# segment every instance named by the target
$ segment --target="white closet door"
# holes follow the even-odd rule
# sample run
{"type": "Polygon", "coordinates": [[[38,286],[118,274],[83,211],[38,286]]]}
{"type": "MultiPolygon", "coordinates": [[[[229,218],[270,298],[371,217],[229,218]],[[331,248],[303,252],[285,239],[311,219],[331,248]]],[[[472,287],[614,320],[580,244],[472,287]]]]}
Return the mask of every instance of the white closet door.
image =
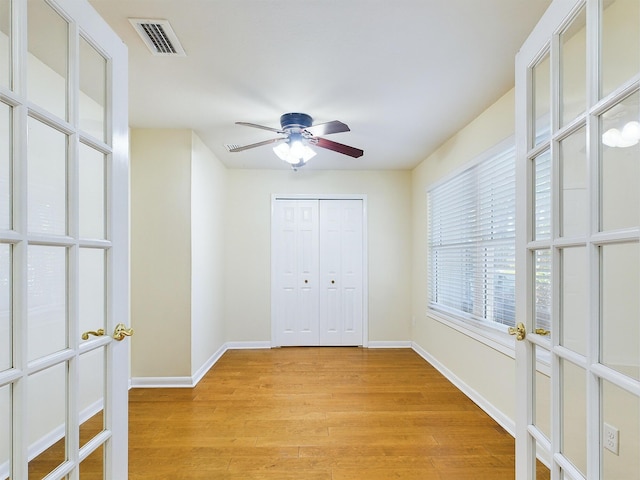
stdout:
{"type": "Polygon", "coordinates": [[[320,313],[320,345],[363,345],[363,339],[363,217],[362,200],[320,200],[320,287],[319,291],[320,313]]]}
{"type": "Polygon", "coordinates": [[[274,303],[275,341],[276,346],[310,346],[319,344],[318,313],[318,200],[283,200],[274,202],[272,246],[274,293],[273,297],[274,303]]]}

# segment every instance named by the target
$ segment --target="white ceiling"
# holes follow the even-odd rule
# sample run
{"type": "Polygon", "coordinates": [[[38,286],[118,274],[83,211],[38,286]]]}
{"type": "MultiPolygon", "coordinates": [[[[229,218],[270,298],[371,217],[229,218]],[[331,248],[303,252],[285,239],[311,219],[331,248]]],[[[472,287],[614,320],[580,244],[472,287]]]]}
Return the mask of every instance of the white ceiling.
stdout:
{"type": "Polygon", "coordinates": [[[411,169],[514,85],[514,56],[551,0],[89,0],[129,48],[130,123],[133,128],[191,128],[228,168],[289,168],[266,146],[238,153],[229,153],[223,144],[248,144],[274,137],[272,132],[235,125],[238,120],[279,128],[279,115],[288,112],[303,112],[312,115],[316,124],[337,119],[349,125],[352,131],[327,136],[332,140],[363,149],[365,155],[357,160],[322,148],[304,169],[411,169]],[[184,57],[158,57],[151,54],[129,22],[128,17],[169,20],[188,56],[184,57]]]}

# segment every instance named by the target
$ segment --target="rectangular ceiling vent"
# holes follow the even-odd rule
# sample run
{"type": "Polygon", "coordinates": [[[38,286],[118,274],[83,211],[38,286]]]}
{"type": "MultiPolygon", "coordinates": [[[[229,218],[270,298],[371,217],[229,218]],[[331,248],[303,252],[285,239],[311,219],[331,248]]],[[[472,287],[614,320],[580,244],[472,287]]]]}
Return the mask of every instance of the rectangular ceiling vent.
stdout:
{"type": "Polygon", "coordinates": [[[186,53],[180,43],[175,33],[167,20],[154,20],[148,19],[130,18],[129,20],[153,55],[160,56],[186,56],[186,53]]]}
{"type": "Polygon", "coordinates": [[[242,145],[234,144],[224,144],[224,145],[228,151],[230,151],[236,148],[238,148],[242,145]]]}

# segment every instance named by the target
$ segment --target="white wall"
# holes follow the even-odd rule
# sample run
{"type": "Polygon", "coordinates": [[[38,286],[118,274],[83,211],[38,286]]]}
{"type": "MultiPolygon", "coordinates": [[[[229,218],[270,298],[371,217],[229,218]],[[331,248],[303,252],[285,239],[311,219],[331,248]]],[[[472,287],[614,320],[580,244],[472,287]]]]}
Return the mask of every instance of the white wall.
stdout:
{"type": "MultiPolygon", "coordinates": [[[[368,203],[369,306],[369,341],[409,341],[411,320],[410,302],[411,262],[411,173],[406,171],[317,171],[301,169],[297,172],[286,170],[228,170],[228,216],[226,224],[226,341],[271,341],[270,264],[271,194],[366,194],[368,203]]],[[[274,156],[267,152],[272,162],[280,161],[274,156]]]]}
{"type": "Polygon", "coordinates": [[[131,343],[131,373],[133,377],[191,376],[191,159],[192,135],[190,130],[167,130],[133,129],[130,136],[131,152],[131,325],[136,331],[131,343]]]}
{"type": "Polygon", "coordinates": [[[514,90],[511,90],[414,169],[412,176],[413,273],[412,278],[412,314],[417,319],[411,336],[417,347],[427,352],[443,366],[478,394],[503,415],[513,422],[515,402],[515,366],[512,358],[438,321],[427,314],[427,208],[426,199],[428,186],[454,171],[497,144],[514,134],[514,90]]]}
{"type": "Polygon", "coordinates": [[[192,254],[191,331],[192,338],[191,359],[191,375],[195,374],[224,343],[224,297],[225,293],[224,260],[225,255],[224,236],[227,204],[226,169],[194,133],[192,137],[191,202],[191,250],[192,254]]]}
{"type": "Polygon", "coordinates": [[[187,382],[224,344],[224,222],[226,215],[226,169],[191,130],[132,129],[131,136],[131,280],[132,325],[136,332],[132,342],[132,377],[178,377],[187,382]]]}

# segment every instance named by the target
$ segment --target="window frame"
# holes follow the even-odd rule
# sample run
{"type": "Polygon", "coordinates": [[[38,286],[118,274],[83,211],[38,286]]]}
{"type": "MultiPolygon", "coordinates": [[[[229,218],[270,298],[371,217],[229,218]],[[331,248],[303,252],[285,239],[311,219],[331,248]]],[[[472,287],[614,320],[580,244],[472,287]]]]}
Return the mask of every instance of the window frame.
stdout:
{"type": "MultiPolygon", "coordinates": [[[[430,193],[435,189],[447,183],[471,169],[476,168],[482,163],[492,159],[512,152],[515,172],[515,136],[512,135],[468,161],[436,181],[427,186],[425,192],[427,212],[427,236],[426,240],[427,254],[427,316],[455,330],[481,342],[510,357],[515,358],[513,337],[507,333],[508,325],[488,320],[480,320],[471,316],[462,315],[457,313],[452,309],[434,306],[432,302],[432,290],[433,286],[432,277],[431,217],[430,193]]],[[[539,368],[541,372],[547,371],[548,365],[543,361],[539,368]]],[[[516,247],[514,231],[514,249],[516,247]]],[[[515,201],[513,209],[515,215],[515,201]]],[[[514,176],[514,189],[515,187],[515,174],[514,176]]],[[[515,291],[514,293],[514,306],[515,304],[515,291]]]]}

